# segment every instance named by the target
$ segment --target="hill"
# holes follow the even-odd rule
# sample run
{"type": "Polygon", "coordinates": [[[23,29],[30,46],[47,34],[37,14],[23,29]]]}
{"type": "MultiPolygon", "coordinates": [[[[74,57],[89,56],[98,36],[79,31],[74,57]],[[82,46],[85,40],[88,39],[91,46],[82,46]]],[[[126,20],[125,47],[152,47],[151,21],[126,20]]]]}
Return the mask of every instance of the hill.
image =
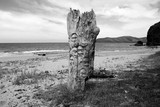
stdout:
{"type": "Polygon", "coordinates": [[[147,44],[148,46],[153,45],[160,45],[160,22],[159,22],[157,23],[156,23],[150,27],[147,33],[147,44]]]}
{"type": "Polygon", "coordinates": [[[146,43],[146,37],[139,38],[130,36],[121,36],[123,37],[112,38],[108,37],[104,38],[99,38],[98,37],[97,42],[102,43],[100,42],[105,43],[136,43],[137,41],[141,41],[145,43],[146,43]]]}

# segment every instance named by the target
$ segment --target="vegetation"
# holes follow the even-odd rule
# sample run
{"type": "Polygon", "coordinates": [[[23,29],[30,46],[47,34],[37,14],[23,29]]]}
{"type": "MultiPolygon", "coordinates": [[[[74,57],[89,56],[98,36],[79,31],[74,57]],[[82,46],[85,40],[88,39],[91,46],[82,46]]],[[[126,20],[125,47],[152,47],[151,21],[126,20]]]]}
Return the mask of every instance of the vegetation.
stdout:
{"type": "Polygon", "coordinates": [[[144,71],[137,70],[133,71],[125,71],[117,74],[118,76],[117,78],[111,79],[108,78],[101,82],[89,81],[86,84],[86,86],[85,91],[77,91],[73,92],[69,91],[66,87],[66,85],[59,85],[56,87],[49,90],[45,91],[42,90],[35,94],[34,98],[38,99],[42,99],[46,101],[50,101],[53,102],[49,105],[51,106],[55,104],[57,105],[62,104],[69,107],[69,105],[82,105],[82,106],[86,105],[90,105],[90,107],[159,107],[160,105],[160,67],[157,62],[160,60],[160,52],[158,52],[154,55],[151,55],[147,60],[146,58],[144,63],[147,61],[151,63],[154,68],[152,69],[148,69],[144,71]]]}
{"type": "Polygon", "coordinates": [[[38,73],[34,71],[35,72],[29,72],[25,71],[27,72],[21,72],[21,74],[15,78],[14,82],[13,80],[13,85],[17,85],[26,84],[28,85],[37,83],[39,79],[43,79],[49,76],[51,74],[40,72],[42,73],[38,73]]]}

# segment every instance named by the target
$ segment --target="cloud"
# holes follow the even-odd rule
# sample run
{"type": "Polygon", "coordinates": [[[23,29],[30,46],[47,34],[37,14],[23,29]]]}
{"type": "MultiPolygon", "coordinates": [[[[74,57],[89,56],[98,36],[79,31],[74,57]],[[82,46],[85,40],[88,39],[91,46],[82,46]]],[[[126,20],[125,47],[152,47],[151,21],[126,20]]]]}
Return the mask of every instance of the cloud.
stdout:
{"type": "MultiPolygon", "coordinates": [[[[64,36],[66,32],[65,29],[65,27],[66,25],[61,26],[61,24],[56,24],[59,23],[55,21],[57,23],[51,23],[46,20],[42,19],[42,18],[35,15],[26,14],[24,15],[19,15],[13,14],[8,12],[0,11],[0,31],[0,42],[4,42],[4,40],[6,40],[12,42],[16,42],[17,39],[19,43],[20,42],[31,41],[43,42],[44,41],[59,41],[57,40],[65,41],[63,40],[68,38],[65,36],[64,36]]],[[[54,19],[52,20],[54,21],[54,19]]]]}
{"type": "Polygon", "coordinates": [[[62,23],[62,22],[49,19],[43,19],[46,20],[51,23],[58,24],[64,25],[63,24],[65,23],[62,23]]]}
{"type": "Polygon", "coordinates": [[[127,19],[127,18],[131,19],[144,18],[153,18],[156,16],[154,15],[157,11],[157,9],[154,9],[150,10],[143,6],[144,5],[136,4],[133,4],[129,5],[123,5],[117,6],[109,10],[107,10],[105,11],[105,15],[109,17],[114,16],[125,18],[127,19]]]}
{"type": "Polygon", "coordinates": [[[50,1],[46,0],[1,0],[0,3],[0,42],[8,41],[11,42],[16,42],[16,40],[20,42],[33,41],[41,42],[46,41],[51,41],[49,42],[58,41],[62,41],[67,40],[66,33],[66,28],[65,13],[67,9],[64,7],[59,6],[55,4],[52,4],[50,1]]]}
{"type": "Polygon", "coordinates": [[[160,0],[159,0],[155,3],[151,3],[150,6],[153,8],[158,9],[158,12],[160,12],[160,0]]]}
{"type": "Polygon", "coordinates": [[[100,35],[104,37],[106,36],[110,36],[114,37],[124,35],[130,35],[139,37],[146,36],[147,30],[148,30],[150,26],[159,21],[159,18],[158,11],[156,8],[152,8],[148,5],[151,3],[147,2],[147,4],[143,4],[145,3],[138,4],[138,2],[133,2],[135,3],[128,3],[116,5],[111,6],[110,8],[106,7],[101,8],[97,13],[97,20],[99,25],[100,23],[101,27],[101,32],[104,32],[100,35]],[[102,31],[102,30],[106,30],[104,31],[102,31]]]}
{"type": "Polygon", "coordinates": [[[114,28],[118,28],[125,25],[127,23],[120,21],[119,22],[119,17],[115,16],[113,16],[109,17],[105,15],[101,15],[97,14],[97,23],[101,25],[109,25],[109,26],[114,28]]]}
{"type": "Polygon", "coordinates": [[[89,11],[94,8],[97,18],[97,26],[100,27],[100,33],[98,37],[114,37],[126,35],[130,35],[140,37],[145,36],[148,29],[151,25],[159,21],[160,17],[159,15],[160,7],[160,0],[152,0],[152,2],[149,0],[75,0],[36,0],[0,0],[0,42],[7,41],[16,42],[16,40],[25,42],[26,41],[38,41],[36,42],[45,41],[51,42],[58,41],[67,41],[68,35],[67,36],[66,19],[67,13],[69,12],[69,8],[79,9],[82,12],[89,11]]]}
{"type": "Polygon", "coordinates": [[[0,10],[12,12],[28,13],[37,14],[39,14],[44,15],[42,14],[49,15],[54,15],[58,13],[60,14],[59,11],[67,11],[67,9],[61,6],[57,6],[57,5],[51,3],[50,1],[46,0],[0,0],[0,10]]]}

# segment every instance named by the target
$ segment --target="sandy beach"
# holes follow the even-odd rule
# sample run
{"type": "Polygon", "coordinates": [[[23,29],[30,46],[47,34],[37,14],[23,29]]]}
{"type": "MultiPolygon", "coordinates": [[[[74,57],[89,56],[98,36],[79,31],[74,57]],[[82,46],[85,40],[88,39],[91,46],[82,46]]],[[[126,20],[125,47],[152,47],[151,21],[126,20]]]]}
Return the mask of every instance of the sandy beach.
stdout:
{"type": "MultiPolygon", "coordinates": [[[[41,99],[35,99],[34,94],[38,92],[43,90],[44,91],[52,88],[58,84],[63,84],[67,82],[68,68],[68,54],[67,52],[62,55],[58,55],[52,54],[44,56],[40,56],[33,54],[18,55],[7,57],[0,57],[0,107],[48,107],[48,105],[52,102],[50,101],[44,101],[41,99]]],[[[95,69],[105,69],[105,70],[113,73],[117,73],[125,71],[143,70],[147,69],[151,67],[150,63],[146,64],[147,63],[143,64],[141,63],[146,60],[145,59],[151,55],[156,53],[156,52],[160,51],[160,48],[155,49],[147,48],[144,47],[144,49],[137,50],[121,51],[108,52],[106,51],[97,51],[95,57],[95,69]]]]}

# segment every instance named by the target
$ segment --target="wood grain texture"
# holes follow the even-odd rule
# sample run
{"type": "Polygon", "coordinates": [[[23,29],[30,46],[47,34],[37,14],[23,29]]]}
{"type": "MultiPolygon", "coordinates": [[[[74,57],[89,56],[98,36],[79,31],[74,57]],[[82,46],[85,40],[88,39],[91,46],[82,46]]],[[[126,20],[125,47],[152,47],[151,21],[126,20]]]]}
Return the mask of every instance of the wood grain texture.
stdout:
{"type": "Polygon", "coordinates": [[[84,90],[86,78],[87,78],[93,73],[94,65],[94,64],[95,44],[98,33],[99,35],[100,30],[96,25],[96,17],[94,11],[92,10],[89,12],[85,12],[82,14],[81,15],[79,10],[72,10],[71,8],[69,14],[68,12],[67,21],[67,27],[69,39],[69,48],[70,46],[69,53],[69,70],[68,87],[72,90],[78,90],[76,89],[84,90]]]}

